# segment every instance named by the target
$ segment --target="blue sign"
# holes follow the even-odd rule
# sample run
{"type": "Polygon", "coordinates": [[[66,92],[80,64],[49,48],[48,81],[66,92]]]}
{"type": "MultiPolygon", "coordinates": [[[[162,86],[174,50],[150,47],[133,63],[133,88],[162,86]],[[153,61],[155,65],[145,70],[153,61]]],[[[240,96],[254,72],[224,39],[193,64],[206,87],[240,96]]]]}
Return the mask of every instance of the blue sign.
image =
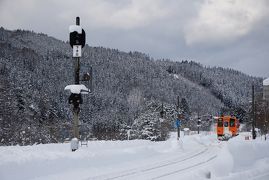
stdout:
{"type": "Polygon", "coordinates": [[[181,125],[181,121],[178,119],[177,118],[175,124],[178,129],[181,125]]]}

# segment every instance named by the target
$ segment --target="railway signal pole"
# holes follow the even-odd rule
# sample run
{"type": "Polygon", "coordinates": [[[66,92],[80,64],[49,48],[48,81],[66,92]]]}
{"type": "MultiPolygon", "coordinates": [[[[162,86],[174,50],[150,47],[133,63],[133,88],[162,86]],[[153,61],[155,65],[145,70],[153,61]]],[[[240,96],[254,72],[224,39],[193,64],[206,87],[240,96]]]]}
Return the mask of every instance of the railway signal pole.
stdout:
{"type": "MultiPolygon", "coordinates": [[[[76,26],[71,26],[70,29],[70,44],[73,49],[73,56],[75,63],[75,83],[76,85],[80,84],[80,76],[79,78],[80,70],[80,63],[81,51],[82,45],[84,48],[85,42],[85,31],[83,36],[82,29],[80,26],[80,18],[78,17],[76,17],[76,26]]],[[[74,94],[72,93],[69,98],[71,103],[73,104],[74,123],[73,126],[73,136],[78,139],[79,139],[79,127],[78,129],[79,123],[79,115],[80,109],[79,105],[82,104],[83,100],[82,101],[81,93],[77,94],[74,94]]]]}
{"type": "MultiPolygon", "coordinates": [[[[73,51],[73,59],[75,68],[74,71],[74,76],[75,84],[66,86],[64,90],[70,90],[71,94],[68,99],[69,103],[73,105],[73,113],[74,117],[73,124],[73,138],[71,142],[71,147],[72,151],[74,151],[78,149],[79,132],[79,115],[80,109],[79,105],[83,103],[82,94],[87,94],[91,91],[89,89],[84,86],[86,85],[80,84],[80,58],[82,55],[82,49],[85,45],[86,37],[85,31],[81,28],[80,23],[80,18],[76,16],[76,25],[72,25],[69,27],[70,35],[70,46],[72,47],[73,51]]],[[[85,73],[82,81],[88,81],[93,77],[90,77],[89,73],[85,73]]]]}

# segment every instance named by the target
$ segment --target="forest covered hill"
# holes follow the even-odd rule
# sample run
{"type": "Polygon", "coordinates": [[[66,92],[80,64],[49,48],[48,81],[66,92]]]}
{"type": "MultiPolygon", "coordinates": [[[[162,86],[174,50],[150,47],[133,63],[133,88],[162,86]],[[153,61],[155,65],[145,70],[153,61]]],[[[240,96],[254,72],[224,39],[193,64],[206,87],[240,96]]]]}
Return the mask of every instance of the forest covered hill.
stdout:
{"type": "MultiPolygon", "coordinates": [[[[141,132],[141,128],[145,127],[152,130],[162,128],[165,123],[166,132],[173,128],[171,124],[175,118],[177,99],[180,98],[180,108],[185,118],[185,125],[195,129],[195,117],[199,114],[217,115],[221,113],[232,113],[239,116],[244,120],[251,95],[251,87],[253,83],[258,87],[263,79],[250,76],[235,70],[218,67],[206,67],[196,62],[184,60],[180,62],[165,59],[155,60],[148,55],[137,52],[123,52],[116,49],[111,49],[100,47],[92,47],[85,45],[81,61],[81,74],[93,67],[93,93],[83,96],[83,101],[80,118],[81,122],[81,133],[99,139],[125,139],[127,130],[131,127],[136,128],[133,132],[141,132]],[[159,117],[158,113],[164,109],[167,110],[165,117],[159,117]],[[148,126],[138,121],[148,120],[148,126]],[[137,125],[141,123],[143,127],[137,125]]],[[[73,71],[72,50],[68,42],[64,42],[45,35],[23,30],[10,31],[0,27],[0,91],[1,95],[0,102],[0,145],[44,143],[63,141],[66,137],[71,137],[72,107],[68,103],[69,92],[64,91],[65,86],[74,83],[73,71]]],[[[149,137],[137,134],[133,134],[137,138],[149,137]]],[[[166,139],[165,135],[157,139],[161,140],[166,139]]]]}

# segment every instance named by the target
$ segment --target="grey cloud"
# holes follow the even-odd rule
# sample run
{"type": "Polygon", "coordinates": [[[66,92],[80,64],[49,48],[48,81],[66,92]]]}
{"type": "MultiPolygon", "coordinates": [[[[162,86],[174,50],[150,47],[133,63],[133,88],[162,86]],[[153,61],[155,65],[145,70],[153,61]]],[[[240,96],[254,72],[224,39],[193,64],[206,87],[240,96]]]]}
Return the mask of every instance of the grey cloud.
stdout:
{"type": "Polygon", "coordinates": [[[230,10],[226,6],[225,2],[219,2],[208,0],[195,0],[191,1],[179,0],[93,0],[89,1],[81,0],[74,1],[60,0],[48,0],[44,1],[30,0],[1,0],[0,5],[0,25],[9,29],[26,29],[46,33],[62,40],[68,40],[68,29],[69,25],[74,24],[76,15],[81,17],[81,23],[87,34],[87,43],[92,46],[101,46],[113,48],[117,48],[124,51],[141,51],[155,58],[170,58],[173,60],[194,60],[206,65],[228,67],[237,69],[251,75],[262,76],[269,76],[268,68],[269,64],[267,57],[269,57],[268,42],[269,38],[268,31],[268,13],[264,9],[268,8],[268,3],[264,0],[252,4],[253,0],[233,0],[229,1],[237,4],[230,10]],[[249,16],[246,21],[242,23],[242,18],[236,19],[229,24],[229,19],[225,16],[230,13],[232,18],[237,17],[236,14],[239,4],[243,3],[242,7],[249,16]],[[228,27],[219,26],[217,19],[213,16],[217,14],[218,18],[223,18],[228,27]],[[204,28],[203,24],[208,17],[211,24],[204,28]],[[212,5],[204,5],[207,3],[216,3],[212,5]],[[219,31],[216,31],[215,27],[219,27],[219,31]],[[212,12],[207,12],[207,7],[212,12]],[[240,27],[244,30],[241,34],[240,27]]]}
{"type": "Polygon", "coordinates": [[[185,32],[186,36],[186,41],[188,45],[196,44],[198,43],[199,45],[205,43],[211,45],[216,45],[235,41],[239,38],[246,35],[255,27],[256,23],[264,19],[265,21],[268,16],[266,1],[262,0],[257,3],[256,1],[248,0],[233,0],[229,1],[204,1],[204,2],[198,12],[198,16],[194,18],[189,22],[185,32]]]}

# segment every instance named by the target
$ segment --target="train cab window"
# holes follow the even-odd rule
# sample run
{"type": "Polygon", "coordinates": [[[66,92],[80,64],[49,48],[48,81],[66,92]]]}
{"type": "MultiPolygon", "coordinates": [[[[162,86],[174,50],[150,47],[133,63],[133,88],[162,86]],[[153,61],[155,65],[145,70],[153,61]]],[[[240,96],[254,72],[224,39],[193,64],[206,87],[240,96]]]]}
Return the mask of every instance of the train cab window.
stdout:
{"type": "Polygon", "coordinates": [[[223,127],[223,121],[224,120],[220,119],[218,121],[218,127],[223,127]]]}
{"type": "Polygon", "coordinates": [[[235,127],[235,119],[230,119],[230,127],[235,127]]]}
{"type": "Polygon", "coordinates": [[[228,127],[228,125],[229,125],[227,121],[224,122],[224,127],[228,127]]]}

